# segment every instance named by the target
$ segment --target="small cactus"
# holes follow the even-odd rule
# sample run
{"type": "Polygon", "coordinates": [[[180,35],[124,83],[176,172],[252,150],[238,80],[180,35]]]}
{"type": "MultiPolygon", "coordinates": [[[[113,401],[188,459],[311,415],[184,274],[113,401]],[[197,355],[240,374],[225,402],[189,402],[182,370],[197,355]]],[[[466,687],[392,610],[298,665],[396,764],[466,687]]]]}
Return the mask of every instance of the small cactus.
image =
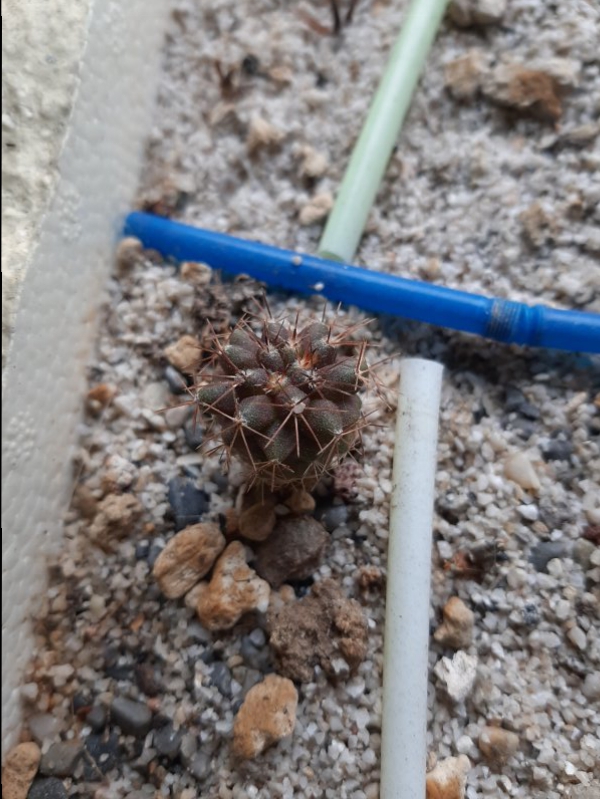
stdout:
{"type": "Polygon", "coordinates": [[[311,490],[322,477],[356,446],[365,422],[358,393],[368,380],[368,369],[364,360],[365,342],[348,340],[348,331],[335,332],[332,326],[316,321],[302,328],[288,326],[284,321],[266,320],[261,335],[256,335],[246,321],[240,322],[228,335],[215,339],[210,369],[202,369],[192,391],[197,408],[216,422],[226,457],[237,456],[248,466],[250,483],[264,483],[272,490],[299,487],[311,490]]]}

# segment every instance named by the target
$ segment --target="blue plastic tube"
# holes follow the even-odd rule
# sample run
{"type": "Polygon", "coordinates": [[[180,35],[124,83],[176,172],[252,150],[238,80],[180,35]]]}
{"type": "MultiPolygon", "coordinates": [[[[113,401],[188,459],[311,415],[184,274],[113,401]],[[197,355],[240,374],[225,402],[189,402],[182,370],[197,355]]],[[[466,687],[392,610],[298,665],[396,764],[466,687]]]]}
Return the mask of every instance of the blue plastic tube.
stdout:
{"type": "Polygon", "coordinates": [[[479,335],[496,341],[577,352],[600,353],[600,315],[586,312],[558,310],[541,305],[532,306],[507,300],[491,298],[372,271],[353,266],[197,228],[141,212],[134,212],[127,217],[123,234],[139,238],[145,247],[177,260],[202,262],[229,273],[246,274],[271,286],[311,294],[318,294],[332,301],[352,304],[369,311],[393,315],[479,335]]]}

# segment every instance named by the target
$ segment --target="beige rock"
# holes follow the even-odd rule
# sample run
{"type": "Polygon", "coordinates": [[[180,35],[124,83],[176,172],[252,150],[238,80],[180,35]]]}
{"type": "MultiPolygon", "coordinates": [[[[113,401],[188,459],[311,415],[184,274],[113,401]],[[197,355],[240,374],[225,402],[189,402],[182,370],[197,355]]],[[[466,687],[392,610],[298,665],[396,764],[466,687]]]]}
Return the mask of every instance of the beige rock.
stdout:
{"type": "Polygon", "coordinates": [[[143,508],[138,499],[133,494],[109,494],[97,505],[98,509],[90,530],[91,537],[97,540],[115,538],[122,538],[134,532],[135,526],[141,515],[143,508]]]}
{"type": "Polygon", "coordinates": [[[242,511],[239,518],[239,532],[245,538],[254,541],[263,541],[271,535],[276,523],[276,516],[273,502],[268,501],[266,502],[259,502],[251,505],[242,511]]]}
{"type": "Polygon", "coordinates": [[[556,219],[539,201],[535,201],[520,214],[520,220],[523,226],[523,234],[530,244],[535,247],[540,247],[548,241],[554,239],[559,229],[556,219]]]}
{"type": "Polygon", "coordinates": [[[454,23],[462,27],[479,26],[491,25],[500,22],[506,10],[506,0],[452,0],[448,9],[448,14],[454,23]]]}
{"type": "Polygon", "coordinates": [[[29,789],[38,769],[41,756],[40,748],[33,742],[19,744],[7,754],[2,772],[2,793],[3,799],[26,799],[29,789]]]}
{"type": "Polygon", "coordinates": [[[449,757],[439,762],[426,778],[426,799],[463,799],[466,786],[466,776],[471,766],[469,758],[463,754],[457,757],[449,757]]]}
{"type": "Polygon", "coordinates": [[[501,763],[507,760],[517,752],[519,745],[519,736],[515,733],[497,726],[486,726],[482,730],[479,736],[478,743],[478,747],[486,759],[492,762],[501,763]]]}
{"type": "Polygon", "coordinates": [[[261,117],[255,116],[250,122],[246,144],[248,152],[251,154],[262,148],[270,147],[280,142],[284,135],[283,132],[261,117]]]}
{"type": "Polygon", "coordinates": [[[518,452],[508,457],[504,466],[505,475],[511,480],[519,485],[526,490],[539,491],[541,485],[539,479],[533,466],[527,455],[522,452],[518,452]]]}
{"type": "Polygon", "coordinates": [[[487,65],[487,60],[483,52],[477,49],[472,49],[463,55],[446,64],[445,69],[445,84],[449,91],[456,99],[463,100],[472,99],[480,88],[487,65]]]}
{"type": "Polygon", "coordinates": [[[328,165],[327,157],[309,146],[306,146],[301,150],[303,159],[300,166],[300,176],[315,179],[321,177],[327,169],[328,165]]]}
{"type": "Polygon", "coordinates": [[[143,252],[142,242],[138,239],[134,237],[124,237],[118,244],[116,252],[116,262],[117,270],[122,273],[132,268],[141,257],[143,252]]]}
{"type": "Polygon", "coordinates": [[[446,604],[443,610],[443,622],[437,629],[434,634],[434,639],[444,645],[457,649],[467,648],[472,643],[474,623],[475,618],[473,613],[459,597],[452,597],[446,604]]]}
{"type": "Polygon", "coordinates": [[[300,211],[299,220],[301,225],[307,226],[322,220],[326,217],[333,206],[333,193],[325,191],[315,195],[300,211]]]}
{"type": "Polygon", "coordinates": [[[313,496],[306,491],[298,490],[292,493],[285,501],[286,506],[295,514],[301,515],[306,514],[311,514],[315,510],[316,502],[313,496]]]}
{"type": "Polygon", "coordinates": [[[478,657],[467,654],[460,649],[452,658],[444,657],[435,665],[434,670],[435,675],[443,683],[449,697],[456,702],[463,702],[470,693],[474,685],[477,674],[478,657]]]}
{"type": "Polygon", "coordinates": [[[121,490],[125,490],[130,487],[135,477],[137,471],[134,465],[129,461],[118,455],[112,455],[107,458],[104,464],[104,472],[102,476],[102,488],[107,493],[114,493],[121,490]]]}
{"type": "Polygon", "coordinates": [[[269,604],[270,588],[268,583],[260,578],[247,564],[244,546],[240,541],[233,541],[225,550],[217,562],[212,579],[201,593],[196,609],[199,618],[204,627],[209,630],[219,630],[230,629],[246,613],[255,610],[266,612],[269,604]]]}
{"type": "Polygon", "coordinates": [[[250,689],[235,719],[233,731],[233,752],[238,758],[246,759],[255,758],[271,745],[292,734],[295,724],[298,699],[298,693],[292,681],[274,674],[268,674],[264,680],[250,689]]]}
{"type": "Polygon", "coordinates": [[[201,348],[197,339],[190,335],[184,335],[176,342],[165,348],[164,353],[168,361],[176,368],[180,371],[186,374],[193,374],[197,366],[201,352],[201,348]]]}
{"type": "Polygon", "coordinates": [[[209,522],[189,526],[178,533],[169,541],[154,563],[153,573],[163,594],[170,599],[179,598],[185,594],[209,572],[218,556],[225,547],[226,541],[217,524],[209,522]]]}

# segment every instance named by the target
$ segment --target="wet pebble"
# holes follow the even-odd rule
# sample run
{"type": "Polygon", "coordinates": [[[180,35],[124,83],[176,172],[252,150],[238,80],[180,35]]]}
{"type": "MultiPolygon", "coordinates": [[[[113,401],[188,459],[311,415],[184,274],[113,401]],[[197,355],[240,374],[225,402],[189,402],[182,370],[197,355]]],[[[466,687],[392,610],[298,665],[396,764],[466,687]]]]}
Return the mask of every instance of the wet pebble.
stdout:
{"type": "Polygon", "coordinates": [[[152,719],[152,713],[146,704],[128,699],[124,697],[116,697],[113,701],[111,707],[111,718],[121,729],[123,733],[141,737],[145,736],[151,727],[152,719]]]}
{"type": "Polygon", "coordinates": [[[194,481],[188,478],[176,477],[169,482],[168,491],[168,498],[175,520],[175,530],[179,531],[190,525],[198,523],[209,508],[209,501],[205,492],[198,488],[194,481]]]}
{"type": "Polygon", "coordinates": [[[27,795],[27,799],[67,799],[67,792],[62,781],[54,777],[48,777],[50,778],[36,779],[31,786],[27,795]]]}
{"type": "Polygon", "coordinates": [[[568,542],[564,541],[547,541],[536,545],[531,551],[529,558],[530,562],[538,572],[547,572],[548,563],[555,558],[564,558],[569,552],[568,542]]]}
{"type": "Polygon", "coordinates": [[[78,741],[68,741],[52,744],[50,747],[42,756],[39,767],[39,773],[45,776],[62,777],[72,776],[83,752],[82,744],[78,741]]]}
{"type": "Polygon", "coordinates": [[[173,761],[179,754],[184,734],[184,730],[175,730],[172,723],[169,722],[154,733],[154,745],[159,754],[173,761]]]}
{"type": "Polygon", "coordinates": [[[217,688],[224,697],[231,697],[231,672],[227,664],[221,661],[216,661],[212,667],[211,672],[211,681],[217,688]]]}

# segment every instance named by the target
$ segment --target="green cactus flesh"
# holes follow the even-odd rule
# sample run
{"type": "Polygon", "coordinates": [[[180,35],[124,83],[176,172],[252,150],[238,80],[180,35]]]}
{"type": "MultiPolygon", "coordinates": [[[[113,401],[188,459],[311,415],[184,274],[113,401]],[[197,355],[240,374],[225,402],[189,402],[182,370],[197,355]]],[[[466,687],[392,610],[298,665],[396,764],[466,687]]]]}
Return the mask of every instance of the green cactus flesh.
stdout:
{"type": "Polygon", "coordinates": [[[312,323],[300,330],[290,328],[285,322],[270,320],[264,324],[262,335],[255,334],[246,322],[240,322],[224,340],[215,339],[213,366],[201,373],[193,390],[198,409],[216,421],[227,457],[237,456],[249,467],[251,480],[268,483],[273,490],[296,485],[311,489],[320,478],[356,446],[364,420],[358,393],[367,381],[368,371],[364,359],[364,342],[349,341],[324,323],[312,323]]]}

